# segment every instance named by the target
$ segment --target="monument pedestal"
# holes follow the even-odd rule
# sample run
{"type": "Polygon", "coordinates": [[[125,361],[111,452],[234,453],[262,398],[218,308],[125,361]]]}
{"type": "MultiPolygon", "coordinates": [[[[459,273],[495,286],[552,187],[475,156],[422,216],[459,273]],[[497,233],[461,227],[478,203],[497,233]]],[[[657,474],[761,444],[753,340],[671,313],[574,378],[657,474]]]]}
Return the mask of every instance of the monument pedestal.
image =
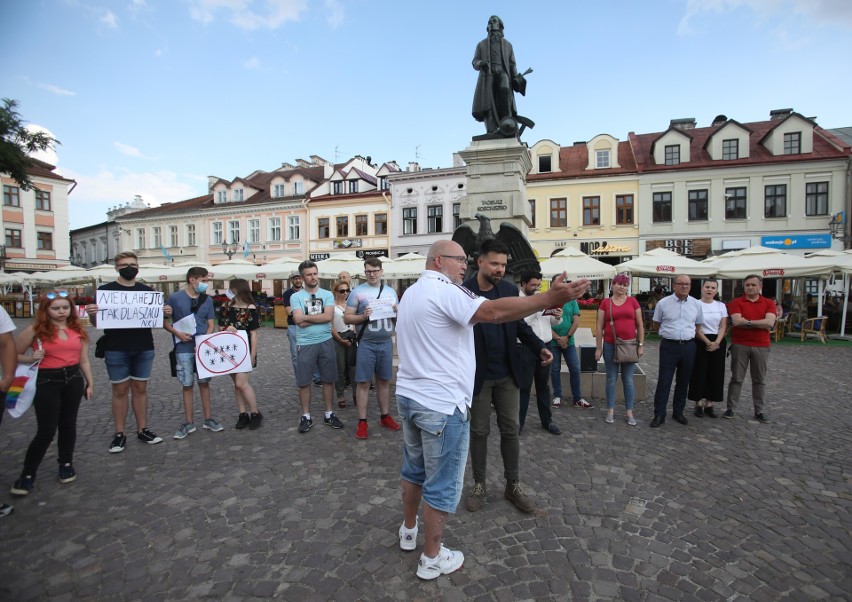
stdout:
{"type": "Polygon", "coordinates": [[[459,153],[468,166],[467,181],[467,198],[461,203],[460,216],[463,223],[475,220],[477,212],[489,218],[497,224],[507,222],[519,229],[527,239],[530,222],[528,205],[525,195],[525,179],[532,166],[527,146],[514,138],[496,138],[498,139],[475,140],[465,149],[459,153]]]}

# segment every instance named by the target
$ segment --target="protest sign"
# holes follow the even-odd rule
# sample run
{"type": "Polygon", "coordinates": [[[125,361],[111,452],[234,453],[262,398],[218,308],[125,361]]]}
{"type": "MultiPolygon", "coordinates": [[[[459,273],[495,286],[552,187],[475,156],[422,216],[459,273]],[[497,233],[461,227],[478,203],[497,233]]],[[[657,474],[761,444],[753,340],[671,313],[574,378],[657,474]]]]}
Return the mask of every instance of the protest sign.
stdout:
{"type": "Polygon", "coordinates": [[[205,378],[235,373],[248,372],[252,370],[248,341],[247,331],[224,331],[218,333],[195,336],[196,348],[196,367],[199,378],[205,378]]]}
{"type": "Polygon", "coordinates": [[[129,291],[111,290],[96,290],[96,303],[98,305],[97,324],[98,329],[117,328],[159,328],[163,326],[163,293],[155,291],[133,290],[129,291]]]}

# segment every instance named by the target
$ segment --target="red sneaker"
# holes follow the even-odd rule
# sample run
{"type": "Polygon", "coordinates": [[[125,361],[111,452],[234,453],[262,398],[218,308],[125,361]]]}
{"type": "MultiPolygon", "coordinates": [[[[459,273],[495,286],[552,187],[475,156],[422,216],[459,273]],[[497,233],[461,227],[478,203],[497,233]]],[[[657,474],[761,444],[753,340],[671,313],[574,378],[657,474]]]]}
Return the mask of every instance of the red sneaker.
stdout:
{"type": "Polygon", "coordinates": [[[389,415],[388,415],[380,419],[380,425],[390,430],[396,431],[400,429],[400,425],[389,415]]]}
{"type": "Polygon", "coordinates": [[[368,429],[367,422],[359,420],[356,432],[356,438],[361,439],[368,439],[368,429]]]}

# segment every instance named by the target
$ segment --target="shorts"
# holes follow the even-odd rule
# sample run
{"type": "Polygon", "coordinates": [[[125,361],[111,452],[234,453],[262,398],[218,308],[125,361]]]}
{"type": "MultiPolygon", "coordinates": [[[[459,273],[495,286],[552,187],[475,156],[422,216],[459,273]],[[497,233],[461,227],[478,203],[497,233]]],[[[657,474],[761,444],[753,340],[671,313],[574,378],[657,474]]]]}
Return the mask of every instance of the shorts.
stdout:
{"type": "Polygon", "coordinates": [[[134,351],[114,351],[106,350],[104,357],[109,380],[113,384],[119,384],[129,380],[146,381],[150,379],[154,356],[154,350],[134,351]]]}
{"type": "Polygon", "coordinates": [[[461,498],[464,475],[469,446],[470,412],[466,407],[464,415],[456,408],[452,416],[426,408],[415,401],[397,394],[398,411],[402,420],[403,434],[403,463],[400,478],[422,487],[422,497],[433,509],[454,514],[461,498]]]}
{"type": "Polygon", "coordinates": [[[330,338],[324,342],[301,346],[297,348],[296,369],[296,383],[299,388],[311,385],[315,372],[319,372],[319,380],[324,383],[333,384],[337,379],[337,368],[336,353],[334,339],[330,338]]]}
{"type": "Polygon", "coordinates": [[[358,344],[354,377],[355,383],[372,381],[374,375],[379,380],[387,381],[391,379],[393,366],[393,343],[390,339],[380,342],[367,342],[363,340],[358,344]]]}
{"type": "MultiPolygon", "coordinates": [[[[175,353],[176,363],[176,368],[177,378],[183,387],[192,387],[196,379],[195,353],[175,353]]],[[[206,384],[210,382],[211,378],[198,378],[197,381],[200,384],[206,384]]]]}

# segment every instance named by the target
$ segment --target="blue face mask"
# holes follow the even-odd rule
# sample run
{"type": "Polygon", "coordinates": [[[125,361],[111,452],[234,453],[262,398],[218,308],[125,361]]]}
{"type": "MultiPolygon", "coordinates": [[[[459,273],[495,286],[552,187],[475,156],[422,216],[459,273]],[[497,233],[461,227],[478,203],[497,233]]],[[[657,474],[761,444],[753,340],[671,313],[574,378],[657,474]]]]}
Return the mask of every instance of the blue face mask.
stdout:
{"type": "Polygon", "coordinates": [[[208,288],[208,283],[204,282],[200,282],[195,285],[196,290],[199,294],[204,293],[208,288]]]}

